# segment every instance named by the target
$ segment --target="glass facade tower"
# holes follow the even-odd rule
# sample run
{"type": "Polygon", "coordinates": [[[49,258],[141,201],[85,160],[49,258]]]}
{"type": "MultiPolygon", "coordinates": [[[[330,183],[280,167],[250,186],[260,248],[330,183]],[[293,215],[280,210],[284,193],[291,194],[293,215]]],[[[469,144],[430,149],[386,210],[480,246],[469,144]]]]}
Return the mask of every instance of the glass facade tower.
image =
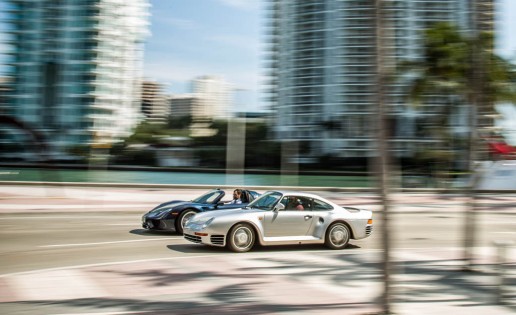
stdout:
{"type": "MultiPolygon", "coordinates": [[[[374,1],[352,0],[268,0],[268,71],[268,99],[275,114],[273,126],[276,139],[286,142],[298,142],[300,156],[311,157],[332,156],[342,158],[358,158],[375,156],[376,146],[375,126],[377,107],[375,103],[376,79],[376,38],[374,1]]],[[[423,31],[437,22],[448,21],[466,32],[470,26],[470,0],[384,0],[387,18],[384,41],[387,67],[393,70],[402,61],[410,60],[416,61],[422,57],[423,31]]],[[[388,100],[392,146],[398,156],[410,156],[417,145],[424,145],[425,141],[432,143],[433,139],[421,139],[417,133],[418,124],[434,113],[437,107],[448,104],[451,100],[438,95],[425,107],[415,112],[408,107],[406,99],[407,84],[401,80],[391,84],[388,89],[388,100]]],[[[494,18],[486,12],[493,12],[493,1],[483,1],[483,28],[488,27],[494,18]]]]}
{"type": "Polygon", "coordinates": [[[42,133],[55,152],[65,152],[68,148],[78,145],[91,145],[97,143],[110,143],[115,139],[128,134],[139,118],[141,77],[143,50],[142,43],[148,31],[148,0],[8,0],[6,6],[7,31],[6,42],[9,48],[6,63],[7,75],[10,79],[8,102],[5,112],[42,133]]]}

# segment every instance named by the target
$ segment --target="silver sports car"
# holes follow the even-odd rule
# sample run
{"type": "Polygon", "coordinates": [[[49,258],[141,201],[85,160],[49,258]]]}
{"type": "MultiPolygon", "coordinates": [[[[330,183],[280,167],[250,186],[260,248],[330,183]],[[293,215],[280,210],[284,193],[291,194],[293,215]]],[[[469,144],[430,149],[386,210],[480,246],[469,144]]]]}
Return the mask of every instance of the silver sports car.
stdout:
{"type": "Polygon", "coordinates": [[[222,247],[226,246],[234,252],[245,252],[250,250],[256,242],[262,245],[311,244],[323,244],[332,249],[342,249],[346,247],[350,239],[363,239],[372,234],[373,223],[371,211],[340,206],[318,195],[300,192],[268,191],[245,207],[240,209],[199,213],[192,217],[186,224],[184,228],[184,238],[191,242],[222,247]]]}

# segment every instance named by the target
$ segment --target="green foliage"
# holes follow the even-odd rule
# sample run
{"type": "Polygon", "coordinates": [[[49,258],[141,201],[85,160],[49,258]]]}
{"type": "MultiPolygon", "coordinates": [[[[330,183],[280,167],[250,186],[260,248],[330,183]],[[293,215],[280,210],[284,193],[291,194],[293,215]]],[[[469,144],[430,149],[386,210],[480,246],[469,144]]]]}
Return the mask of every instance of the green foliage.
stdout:
{"type": "Polygon", "coordinates": [[[146,149],[134,150],[136,149],[127,149],[112,159],[113,163],[118,164],[132,165],[151,166],[156,166],[157,162],[155,154],[153,151],[146,149]]]}
{"type": "MultiPolygon", "coordinates": [[[[122,143],[118,143],[111,148],[114,163],[140,165],[156,165],[156,159],[152,151],[146,148],[136,149],[133,145],[144,144],[158,146],[162,138],[173,136],[189,136],[190,117],[175,118],[171,117],[166,124],[153,124],[146,122],[141,123],[135,130],[133,134],[122,143]]],[[[280,164],[280,143],[268,140],[269,129],[266,123],[246,123],[246,144],[245,163],[246,167],[259,168],[277,168],[280,164]]],[[[195,156],[199,159],[201,167],[209,167],[224,168],[226,164],[226,151],[228,128],[228,122],[224,120],[217,120],[210,122],[208,128],[215,131],[214,136],[196,137],[192,139],[191,147],[195,149],[195,156]]]]}
{"type": "Polygon", "coordinates": [[[89,158],[91,149],[89,145],[81,144],[83,145],[78,145],[72,146],[67,149],[67,153],[68,153],[73,156],[78,157],[84,160],[85,161],[89,158]]]}
{"type": "Polygon", "coordinates": [[[417,61],[403,62],[399,69],[401,75],[410,73],[413,78],[408,95],[410,103],[416,106],[425,101],[432,101],[424,97],[431,95],[439,95],[444,98],[449,96],[449,102],[446,106],[442,106],[440,112],[433,112],[427,119],[428,128],[424,128],[429,138],[441,141],[440,145],[433,148],[422,148],[420,154],[414,159],[442,165],[446,164],[451,165],[456,156],[457,151],[466,148],[460,140],[452,139],[448,120],[454,111],[454,106],[464,104],[482,106],[482,112],[495,111],[490,107],[499,101],[516,101],[516,73],[514,65],[493,53],[493,36],[489,33],[481,33],[477,38],[472,38],[459,31],[457,27],[448,23],[437,23],[431,28],[425,31],[423,59],[417,61]]]}
{"type": "Polygon", "coordinates": [[[211,122],[208,128],[216,131],[214,135],[212,136],[198,137],[194,138],[194,147],[217,146],[226,146],[227,140],[227,134],[228,128],[227,121],[223,120],[217,120],[211,122]]]}
{"type": "Polygon", "coordinates": [[[188,130],[192,122],[192,117],[191,115],[187,115],[185,116],[169,116],[166,124],[168,129],[179,130],[188,130]]]}
{"type": "Polygon", "coordinates": [[[125,141],[126,145],[135,144],[154,144],[158,143],[159,137],[165,135],[166,126],[163,124],[157,124],[151,123],[144,121],[137,126],[134,131],[132,135],[125,141]]]}
{"type": "Polygon", "coordinates": [[[409,72],[416,75],[409,92],[411,102],[417,104],[421,102],[421,98],[430,93],[461,96],[471,104],[471,96],[476,92],[481,92],[487,102],[502,101],[514,101],[516,97],[516,90],[514,89],[516,74],[514,65],[493,53],[493,36],[488,33],[481,33],[479,37],[472,39],[461,34],[457,27],[450,23],[437,23],[431,28],[425,31],[423,57],[421,61],[406,61],[401,63],[400,70],[401,74],[409,72]],[[473,80],[483,73],[482,91],[477,91],[478,87],[473,80]],[[480,66],[476,60],[482,61],[480,66]]]}
{"type": "Polygon", "coordinates": [[[245,162],[247,167],[256,168],[279,168],[281,161],[281,146],[279,142],[268,141],[269,129],[266,123],[248,123],[246,126],[246,145],[245,162]]]}

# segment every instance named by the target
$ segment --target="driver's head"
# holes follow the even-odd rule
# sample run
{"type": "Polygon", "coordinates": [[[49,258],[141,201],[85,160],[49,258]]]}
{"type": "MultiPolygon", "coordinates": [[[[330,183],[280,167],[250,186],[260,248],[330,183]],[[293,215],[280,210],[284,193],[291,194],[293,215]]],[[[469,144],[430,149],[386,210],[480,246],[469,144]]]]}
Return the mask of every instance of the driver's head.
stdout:
{"type": "Polygon", "coordinates": [[[235,189],[233,193],[233,198],[235,199],[239,199],[241,197],[242,193],[241,189],[235,189]]]}

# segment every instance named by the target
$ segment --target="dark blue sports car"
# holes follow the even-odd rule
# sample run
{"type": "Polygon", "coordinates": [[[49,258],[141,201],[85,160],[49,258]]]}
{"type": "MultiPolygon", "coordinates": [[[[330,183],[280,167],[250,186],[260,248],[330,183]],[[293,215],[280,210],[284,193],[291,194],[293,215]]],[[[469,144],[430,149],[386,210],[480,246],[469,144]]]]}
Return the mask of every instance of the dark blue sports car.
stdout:
{"type": "Polygon", "coordinates": [[[243,202],[239,204],[230,204],[222,200],[226,194],[223,190],[217,189],[208,192],[191,201],[174,200],[162,203],[142,216],[142,227],[146,229],[155,230],[164,230],[175,231],[182,235],[184,225],[187,220],[197,213],[201,212],[219,210],[234,209],[244,207],[250,202],[257,198],[260,194],[254,191],[248,190],[242,190],[241,201],[243,202]]]}

